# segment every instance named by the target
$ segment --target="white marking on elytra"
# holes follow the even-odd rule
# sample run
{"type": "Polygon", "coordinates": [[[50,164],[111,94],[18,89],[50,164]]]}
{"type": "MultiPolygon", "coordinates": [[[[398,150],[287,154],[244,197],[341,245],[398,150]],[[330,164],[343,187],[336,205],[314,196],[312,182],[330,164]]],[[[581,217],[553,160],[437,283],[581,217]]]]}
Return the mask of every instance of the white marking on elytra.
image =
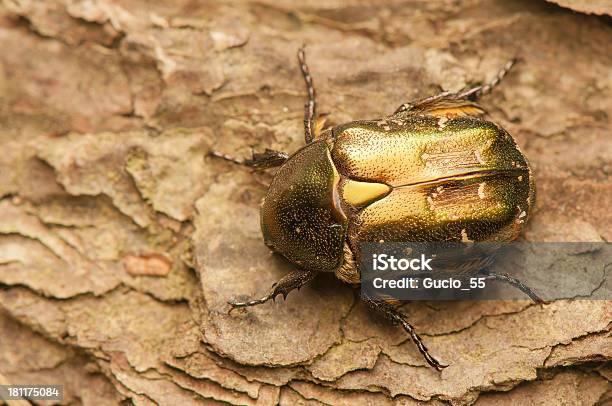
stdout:
{"type": "Polygon", "coordinates": [[[461,232],[461,241],[464,242],[472,242],[474,241],[470,239],[467,234],[466,229],[462,229],[461,232]]]}
{"type": "Polygon", "coordinates": [[[437,127],[439,131],[441,131],[445,128],[447,121],[448,123],[448,118],[445,116],[441,116],[443,117],[440,117],[437,123],[437,127]]]}
{"type": "Polygon", "coordinates": [[[521,176],[517,176],[519,177],[517,178],[519,182],[522,181],[523,178],[522,175],[521,176]]]}
{"type": "Polygon", "coordinates": [[[526,217],[526,213],[521,207],[517,205],[517,208],[519,212],[519,214],[516,220],[516,222],[520,224],[520,223],[524,223],[524,219],[522,218],[526,217]]]}
{"type": "Polygon", "coordinates": [[[425,153],[421,154],[421,160],[425,163],[425,167],[428,167],[430,165],[429,158],[431,155],[427,153],[423,152],[425,153]]]}
{"type": "Polygon", "coordinates": [[[481,165],[485,165],[486,164],[481,155],[479,150],[475,150],[474,153],[477,160],[481,165]]]}
{"type": "Polygon", "coordinates": [[[478,195],[480,199],[484,199],[486,195],[485,196],[484,190],[486,183],[487,182],[482,182],[479,186],[478,191],[478,195]]]}

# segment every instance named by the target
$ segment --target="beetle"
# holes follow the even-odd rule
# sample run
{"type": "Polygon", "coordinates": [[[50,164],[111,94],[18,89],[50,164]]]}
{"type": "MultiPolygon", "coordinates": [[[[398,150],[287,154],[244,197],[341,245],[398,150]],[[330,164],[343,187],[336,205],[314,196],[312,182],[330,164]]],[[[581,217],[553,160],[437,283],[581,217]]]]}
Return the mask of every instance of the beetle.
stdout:
{"type": "MultiPolygon", "coordinates": [[[[391,115],[383,119],[355,121],[322,130],[322,119],[317,116],[314,85],[302,46],[298,51],[299,66],[306,85],[308,98],[304,107],[305,146],[292,154],[268,149],[244,161],[213,151],[211,155],[256,169],[278,168],[261,205],[261,227],[265,244],[274,252],[280,254],[297,267],[275,283],[268,294],[258,299],[242,302],[230,301],[231,309],[260,305],[281,294],[286,298],[289,292],[311,281],[321,272],[334,272],[337,278],[350,284],[359,284],[360,243],[386,241],[424,242],[429,241],[511,241],[517,237],[529,216],[535,200],[535,184],[529,163],[511,136],[500,126],[484,118],[485,110],[475,101],[497,86],[517,60],[510,60],[491,82],[456,92],[445,91],[429,97],[403,104],[391,115]]],[[[442,371],[446,366],[433,357],[407,318],[398,310],[399,302],[391,299],[361,296],[367,304],[404,328],[430,366],[442,371]]],[[[486,278],[504,281],[520,289],[536,302],[543,302],[534,292],[518,280],[505,274],[496,274],[485,269],[474,269],[486,278]]]]}

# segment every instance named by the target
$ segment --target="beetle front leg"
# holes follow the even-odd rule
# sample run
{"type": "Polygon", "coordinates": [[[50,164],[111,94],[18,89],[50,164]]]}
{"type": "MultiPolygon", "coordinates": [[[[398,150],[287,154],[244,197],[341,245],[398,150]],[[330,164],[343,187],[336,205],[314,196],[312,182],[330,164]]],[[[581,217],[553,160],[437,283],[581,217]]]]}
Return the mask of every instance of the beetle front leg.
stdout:
{"type": "Polygon", "coordinates": [[[306,144],[311,143],[315,137],[314,123],[316,114],[316,109],[315,90],[311,74],[305,59],[305,46],[303,45],[298,51],[298,58],[299,66],[303,76],[306,86],[308,97],[308,99],[304,107],[304,122],[305,140],[306,144]]]}
{"type": "Polygon", "coordinates": [[[371,307],[377,311],[380,312],[392,321],[398,322],[411,337],[413,341],[429,365],[440,371],[448,366],[440,363],[439,361],[432,356],[420,337],[416,332],[413,326],[408,321],[405,315],[398,311],[392,303],[381,298],[371,298],[366,296],[361,298],[371,307]]]}
{"type": "Polygon", "coordinates": [[[269,149],[265,149],[263,153],[252,152],[252,158],[241,160],[219,152],[211,151],[208,155],[213,157],[222,159],[236,164],[258,169],[267,169],[280,166],[287,161],[289,157],[286,153],[279,151],[269,149]]]}
{"type": "Polygon", "coordinates": [[[231,301],[227,303],[231,306],[231,310],[238,308],[253,306],[265,303],[271,299],[274,300],[276,296],[282,293],[284,300],[290,292],[295,289],[299,289],[304,285],[313,280],[319,272],[306,270],[295,270],[286,275],[273,285],[269,293],[261,298],[244,302],[237,302],[231,301]]]}

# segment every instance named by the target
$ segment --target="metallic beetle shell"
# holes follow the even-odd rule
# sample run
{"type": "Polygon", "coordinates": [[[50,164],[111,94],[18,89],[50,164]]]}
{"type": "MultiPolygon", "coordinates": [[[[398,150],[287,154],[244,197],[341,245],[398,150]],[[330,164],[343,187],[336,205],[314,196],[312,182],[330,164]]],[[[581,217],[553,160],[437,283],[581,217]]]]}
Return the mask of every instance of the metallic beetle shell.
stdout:
{"type": "Polygon", "coordinates": [[[535,192],[528,163],[508,133],[493,123],[473,117],[463,117],[441,122],[438,117],[416,116],[374,121],[360,121],[337,127],[333,130],[334,144],[332,150],[332,158],[342,177],[372,182],[381,182],[393,187],[391,193],[364,207],[350,208],[349,235],[353,246],[363,241],[507,241],[516,238],[528,214],[534,200],[535,192]]]}
{"type": "Polygon", "coordinates": [[[528,163],[510,135],[497,125],[476,117],[445,118],[403,113],[385,119],[353,122],[338,126],[294,154],[279,170],[272,183],[262,206],[262,229],[267,245],[301,267],[321,271],[335,271],[347,260],[347,244],[351,252],[358,253],[360,242],[399,241],[510,241],[517,237],[529,214],[535,198],[534,184],[528,163]]]}
{"type": "Polygon", "coordinates": [[[341,265],[343,248],[348,221],[344,214],[338,210],[339,200],[337,193],[338,173],[332,161],[326,141],[315,141],[296,152],[276,173],[261,207],[261,226],[265,242],[271,249],[284,255],[287,259],[303,268],[321,271],[332,271],[341,265]]]}

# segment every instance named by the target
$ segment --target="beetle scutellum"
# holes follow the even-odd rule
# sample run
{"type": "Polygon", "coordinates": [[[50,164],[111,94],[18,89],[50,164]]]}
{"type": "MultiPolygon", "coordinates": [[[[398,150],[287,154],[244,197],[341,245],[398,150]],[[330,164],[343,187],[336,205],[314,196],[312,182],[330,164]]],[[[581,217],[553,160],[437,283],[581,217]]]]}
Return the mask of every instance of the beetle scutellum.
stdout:
{"type": "MultiPolygon", "coordinates": [[[[254,306],[299,288],[310,281],[320,272],[333,272],[343,282],[359,284],[360,243],[384,241],[511,241],[517,237],[528,217],[535,198],[534,180],[527,161],[510,135],[499,126],[482,118],[485,112],[474,100],[491,91],[507,73],[515,61],[509,61],[491,82],[455,93],[446,92],[401,105],[392,115],[383,119],[356,121],[322,130],[322,120],[317,119],[314,87],[302,47],[298,52],[298,61],[307,87],[308,99],[305,105],[304,125],[306,145],[292,155],[268,149],[263,153],[254,153],[252,159],[241,161],[216,152],[211,155],[258,169],[279,167],[261,206],[261,227],[266,245],[296,265],[296,269],[275,283],[268,294],[259,299],[243,302],[230,302],[232,308],[254,306]]],[[[444,366],[431,355],[404,315],[398,311],[398,301],[362,296],[366,303],[403,327],[409,334],[428,363],[440,371],[444,366]]],[[[537,302],[541,301],[529,288],[510,276],[491,273],[485,269],[473,269],[488,278],[502,280],[520,289],[537,302]]]]}

